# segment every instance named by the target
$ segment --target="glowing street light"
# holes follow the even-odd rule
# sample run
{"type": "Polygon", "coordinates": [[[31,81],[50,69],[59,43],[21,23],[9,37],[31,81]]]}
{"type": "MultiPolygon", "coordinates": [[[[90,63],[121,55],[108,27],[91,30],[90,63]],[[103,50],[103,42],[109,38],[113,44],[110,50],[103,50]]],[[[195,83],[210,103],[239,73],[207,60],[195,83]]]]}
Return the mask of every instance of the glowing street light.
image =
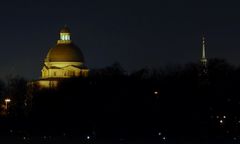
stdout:
{"type": "Polygon", "coordinates": [[[6,111],[8,108],[8,103],[11,102],[11,99],[7,98],[5,100],[6,107],[6,111]]]}

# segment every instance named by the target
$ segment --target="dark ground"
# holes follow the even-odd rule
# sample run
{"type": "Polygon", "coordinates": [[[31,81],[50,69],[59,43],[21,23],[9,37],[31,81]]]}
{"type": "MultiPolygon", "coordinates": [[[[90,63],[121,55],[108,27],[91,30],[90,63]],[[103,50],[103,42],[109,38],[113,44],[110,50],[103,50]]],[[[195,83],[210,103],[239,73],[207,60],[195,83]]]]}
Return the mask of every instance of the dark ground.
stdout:
{"type": "Polygon", "coordinates": [[[88,78],[74,78],[62,81],[57,89],[40,89],[36,86],[27,84],[24,80],[16,78],[9,81],[8,85],[3,88],[3,96],[8,95],[12,101],[9,105],[9,109],[7,115],[2,115],[0,119],[0,130],[1,140],[5,143],[95,143],[125,144],[138,143],[155,143],[184,144],[201,143],[206,144],[210,143],[225,144],[240,143],[240,93],[239,89],[240,75],[239,67],[234,67],[223,60],[218,59],[214,59],[209,61],[207,69],[207,73],[203,73],[201,65],[197,64],[190,64],[183,66],[172,67],[156,70],[152,70],[144,69],[131,74],[126,74],[119,65],[114,65],[103,69],[92,71],[88,78]],[[86,136],[90,136],[89,140],[86,136]]]}

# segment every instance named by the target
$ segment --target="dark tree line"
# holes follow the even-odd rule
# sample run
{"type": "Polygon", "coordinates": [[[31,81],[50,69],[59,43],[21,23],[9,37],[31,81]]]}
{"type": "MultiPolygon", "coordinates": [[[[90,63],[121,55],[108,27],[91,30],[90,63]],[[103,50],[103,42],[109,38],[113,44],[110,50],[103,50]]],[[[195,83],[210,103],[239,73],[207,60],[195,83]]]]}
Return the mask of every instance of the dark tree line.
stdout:
{"type": "Polygon", "coordinates": [[[240,68],[232,65],[221,59],[212,59],[208,61],[207,70],[207,74],[202,74],[203,69],[200,64],[192,63],[181,66],[170,66],[159,69],[144,69],[128,74],[124,70],[118,63],[102,69],[91,70],[90,76],[86,78],[73,78],[61,81],[58,88],[52,89],[41,89],[35,85],[31,85],[25,80],[21,78],[15,78],[9,79],[6,85],[0,84],[0,93],[3,101],[6,96],[10,97],[12,100],[9,107],[9,114],[1,116],[2,131],[9,128],[21,130],[28,134],[35,135],[40,135],[48,133],[50,135],[58,135],[67,134],[72,136],[79,135],[83,136],[90,135],[93,137],[101,139],[159,139],[162,135],[181,141],[188,139],[206,140],[223,136],[227,130],[229,136],[240,134],[240,125],[236,127],[236,123],[240,118],[240,93],[239,89],[240,77],[240,68]],[[225,116],[227,117],[223,125],[219,124],[219,117],[225,116]]]}

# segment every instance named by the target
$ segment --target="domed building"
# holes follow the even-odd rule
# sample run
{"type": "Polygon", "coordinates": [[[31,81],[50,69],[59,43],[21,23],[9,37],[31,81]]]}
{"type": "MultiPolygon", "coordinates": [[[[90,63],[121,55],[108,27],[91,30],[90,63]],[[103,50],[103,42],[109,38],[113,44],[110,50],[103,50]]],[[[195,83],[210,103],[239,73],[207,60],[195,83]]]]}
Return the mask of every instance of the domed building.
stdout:
{"type": "Polygon", "coordinates": [[[71,38],[71,34],[69,28],[65,26],[60,31],[60,38],[55,46],[51,48],[47,54],[46,58],[45,58],[43,67],[41,71],[41,80],[39,80],[39,82],[40,86],[45,87],[55,87],[60,79],[75,77],[87,77],[88,75],[89,70],[84,64],[84,58],[82,53],[80,49],[72,42],[71,38]]]}

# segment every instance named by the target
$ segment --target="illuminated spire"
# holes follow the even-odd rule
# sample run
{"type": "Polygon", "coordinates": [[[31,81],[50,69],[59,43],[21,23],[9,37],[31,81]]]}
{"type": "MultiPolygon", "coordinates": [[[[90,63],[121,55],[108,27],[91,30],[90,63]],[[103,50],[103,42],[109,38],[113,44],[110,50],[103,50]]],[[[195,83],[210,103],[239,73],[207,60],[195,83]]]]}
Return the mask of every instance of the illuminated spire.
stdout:
{"type": "Polygon", "coordinates": [[[205,38],[203,35],[202,40],[202,53],[200,61],[202,65],[203,64],[205,67],[207,63],[206,53],[206,49],[205,45],[206,47],[205,42],[205,38]]]}

